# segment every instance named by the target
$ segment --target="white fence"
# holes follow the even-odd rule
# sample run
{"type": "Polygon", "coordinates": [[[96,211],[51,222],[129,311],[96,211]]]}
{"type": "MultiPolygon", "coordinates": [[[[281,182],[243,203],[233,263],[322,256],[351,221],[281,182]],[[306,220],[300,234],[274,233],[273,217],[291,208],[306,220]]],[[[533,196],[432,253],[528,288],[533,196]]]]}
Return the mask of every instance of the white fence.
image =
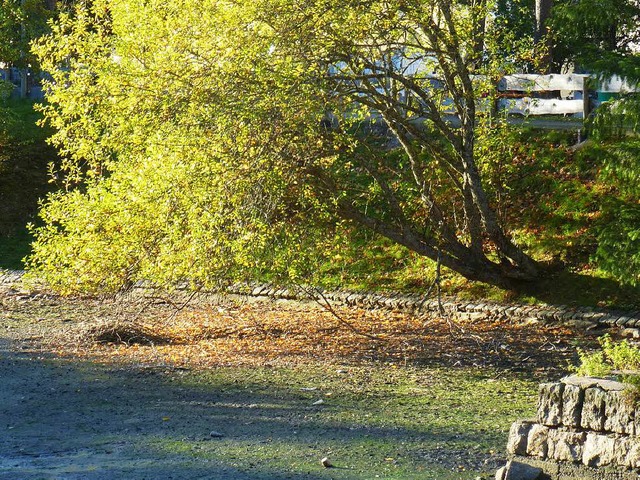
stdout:
{"type": "Polygon", "coordinates": [[[602,95],[607,96],[632,92],[640,92],[640,84],[633,85],[617,76],[601,80],[586,74],[552,74],[548,75],[528,74],[517,74],[504,77],[499,83],[498,89],[504,97],[499,100],[498,107],[510,114],[533,115],[567,115],[580,114],[584,117],[590,112],[591,108],[599,105],[602,95]],[[590,92],[598,93],[598,98],[593,102],[590,98],[590,92]]]}

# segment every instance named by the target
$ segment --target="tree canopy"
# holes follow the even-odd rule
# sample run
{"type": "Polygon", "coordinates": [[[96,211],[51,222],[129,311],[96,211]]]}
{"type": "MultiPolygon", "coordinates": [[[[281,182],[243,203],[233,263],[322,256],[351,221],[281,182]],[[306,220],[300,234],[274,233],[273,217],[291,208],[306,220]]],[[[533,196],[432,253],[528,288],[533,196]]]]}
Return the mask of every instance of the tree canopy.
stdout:
{"type": "Polygon", "coordinates": [[[580,0],[557,2],[553,9],[553,14],[549,22],[555,41],[556,56],[573,63],[580,68],[610,76],[617,75],[627,78],[640,79],[640,58],[638,51],[640,44],[640,2],[636,0],[580,0]]]}
{"type": "Polygon", "coordinates": [[[0,62],[20,68],[36,65],[35,58],[30,49],[30,42],[47,31],[47,21],[52,15],[52,10],[48,8],[45,0],[0,0],[0,62]]]}
{"type": "Polygon", "coordinates": [[[316,0],[302,3],[283,0],[225,1],[94,0],[60,16],[51,33],[40,41],[35,51],[51,76],[44,114],[57,131],[52,140],[66,157],[61,171],[67,189],[51,196],[42,211],[45,226],[39,227],[30,266],[60,289],[117,289],[143,277],[163,284],[186,278],[210,286],[267,271],[297,278],[311,271],[324,257],[324,246],[343,221],[356,223],[471,278],[507,288],[538,277],[541,267],[516,245],[494,210],[492,195],[483,180],[482,138],[501,134],[488,115],[496,81],[514,66],[497,44],[504,35],[499,22],[486,21],[495,7],[490,1],[400,0],[316,0]]]}

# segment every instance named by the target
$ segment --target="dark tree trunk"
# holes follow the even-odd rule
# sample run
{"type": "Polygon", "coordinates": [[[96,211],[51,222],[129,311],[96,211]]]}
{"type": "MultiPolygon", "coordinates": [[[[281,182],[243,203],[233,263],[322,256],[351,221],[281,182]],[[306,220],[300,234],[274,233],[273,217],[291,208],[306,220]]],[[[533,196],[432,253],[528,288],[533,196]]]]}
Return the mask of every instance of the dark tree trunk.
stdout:
{"type": "Polygon", "coordinates": [[[482,282],[497,286],[504,289],[514,289],[521,280],[534,280],[536,276],[528,277],[519,273],[510,267],[506,268],[487,259],[484,253],[470,248],[465,248],[462,255],[455,256],[450,253],[446,245],[441,246],[432,244],[429,239],[412,230],[408,225],[396,226],[373,218],[364,214],[348,203],[344,203],[339,206],[339,214],[344,218],[352,220],[369,229],[413,251],[434,261],[438,261],[444,266],[460,274],[469,280],[482,282]]]}
{"type": "Polygon", "coordinates": [[[535,0],[535,14],[536,24],[535,35],[534,40],[536,43],[542,40],[546,34],[546,22],[550,15],[553,4],[553,0],[535,0]]]}
{"type": "Polygon", "coordinates": [[[545,54],[541,62],[541,68],[544,74],[551,67],[553,56],[551,43],[547,40],[547,21],[550,16],[553,5],[553,0],[535,0],[535,15],[536,25],[534,37],[535,44],[539,44],[545,42],[544,46],[546,50],[545,54]]]}

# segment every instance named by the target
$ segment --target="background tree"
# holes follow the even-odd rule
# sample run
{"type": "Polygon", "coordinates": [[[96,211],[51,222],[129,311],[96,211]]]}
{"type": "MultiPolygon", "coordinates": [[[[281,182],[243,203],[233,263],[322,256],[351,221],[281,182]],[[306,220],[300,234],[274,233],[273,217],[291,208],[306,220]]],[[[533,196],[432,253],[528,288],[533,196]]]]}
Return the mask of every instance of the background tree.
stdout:
{"type": "MultiPolygon", "coordinates": [[[[602,104],[596,111],[591,123],[592,136],[609,148],[603,148],[600,157],[600,168],[604,176],[619,189],[619,194],[611,198],[602,207],[602,219],[598,233],[598,248],[595,257],[601,267],[624,283],[640,284],[640,206],[639,172],[640,144],[636,138],[640,130],[640,92],[629,91],[602,104]]],[[[598,81],[605,81],[614,75],[621,77],[631,86],[640,86],[640,2],[636,0],[597,1],[591,0],[579,0],[561,3],[554,10],[551,24],[558,45],[557,50],[563,52],[563,56],[580,68],[594,74],[598,81]]]]}
{"type": "Polygon", "coordinates": [[[55,3],[47,0],[0,0],[0,62],[6,65],[20,69],[21,75],[21,85],[20,94],[23,99],[27,94],[27,82],[28,68],[38,70],[38,65],[35,56],[31,53],[30,42],[47,32],[47,21],[53,14],[55,3]]]}
{"type": "Polygon", "coordinates": [[[535,33],[534,38],[537,43],[543,40],[547,33],[547,22],[551,14],[551,12],[554,3],[553,0],[535,0],[535,33]]]}
{"type": "Polygon", "coordinates": [[[548,73],[553,67],[553,51],[548,32],[548,23],[554,4],[554,0],[535,0],[535,25],[534,42],[544,54],[539,64],[539,73],[548,73]]]}
{"type": "Polygon", "coordinates": [[[608,75],[619,75],[623,77],[638,78],[638,50],[640,43],[640,2],[636,0],[565,0],[554,7],[550,25],[554,32],[556,43],[555,49],[560,57],[580,68],[608,75]]]}
{"type": "Polygon", "coordinates": [[[500,44],[506,55],[513,56],[519,56],[518,61],[519,68],[522,72],[535,73],[560,72],[562,60],[559,62],[553,47],[552,37],[549,33],[549,20],[555,3],[559,1],[547,0],[497,0],[496,21],[503,26],[502,37],[500,44]]]}
{"type": "Polygon", "coordinates": [[[309,228],[334,224],[345,218],[471,278],[507,288],[538,277],[541,267],[513,242],[496,215],[482,177],[482,158],[478,156],[478,139],[493,132],[483,121],[495,80],[510,67],[497,50],[498,24],[484,21],[495,6],[489,2],[316,0],[302,4],[281,0],[227,3],[99,0],[62,15],[52,34],[39,43],[38,56],[53,75],[45,115],[58,131],[53,140],[67,157],[64,169],[69,191],[52,196],[42,212],[46,225],[38,230],[31,266],[61,288],[114,289],[143,277],[166,283],[182,277],[210,284],[221,278],[233,280],[260,270],[295,275],[297,269],[308,271],[322,256],[322,241],[307,236],[309,228]]]}

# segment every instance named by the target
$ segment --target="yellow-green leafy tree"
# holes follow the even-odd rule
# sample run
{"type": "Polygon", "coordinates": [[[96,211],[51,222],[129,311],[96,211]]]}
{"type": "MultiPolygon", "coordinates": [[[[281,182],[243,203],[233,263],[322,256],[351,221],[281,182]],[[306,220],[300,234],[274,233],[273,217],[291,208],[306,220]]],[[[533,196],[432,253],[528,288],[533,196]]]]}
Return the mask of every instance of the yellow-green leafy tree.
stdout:
{"type": "Polygon", "coordinates": [[[479,131],[486,135],[493,85],[510,67],[509,60],[498,54],[496,22],[492,21],[493,4],[489,1],[401,0],[222,1],[93,0],[60,17],[49,36],[40,41],[35,51],[52,77],[44,115],[57,130],[53,140],[65,157],[62,171],[67,187],[47,200],[29,266],[60,290],[115,290],[144,278],[164,285],[184,278],[208,286],[268,274],[296,280],[312,272],[325,258],[325,246],[338,223],[345,220],[371,230],[470,278],[508,288],[539,277],[541,267],[514,243],[494,212],[491,195],[484,188],[477,142],[479,131]]]}

